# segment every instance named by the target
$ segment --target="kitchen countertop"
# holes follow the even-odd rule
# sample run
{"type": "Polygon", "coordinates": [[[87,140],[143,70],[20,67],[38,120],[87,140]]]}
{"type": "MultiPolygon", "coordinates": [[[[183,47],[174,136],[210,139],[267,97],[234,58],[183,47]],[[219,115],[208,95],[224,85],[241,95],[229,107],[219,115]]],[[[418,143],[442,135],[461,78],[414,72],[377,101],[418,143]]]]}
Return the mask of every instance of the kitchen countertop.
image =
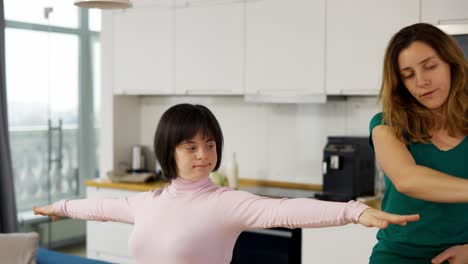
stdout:
{"type": "MultiPolygon", "coordinates": [[[[316,192],[321,191],[321,185],[296,183],[248,179],[244,178],[239,180],[239,189],[263,196],[275,198],[313,198],[316,192]]],[[[147,191],[158,188],[164,187],[169,183],[161,180],[145,183],[131,183],[113,182],[107,179],[95,179],[84,182],[86,186],[134,191],[147,191]]],[[[359,197],[357,200],[362,202],[374,208],[380,209],[381,201],[381,197],[369,196],[371,197],[359,197]]]]}
{"type": "Polygon", "coordinates": [[[85,181],[85,185],[88,186],[103,188],[118,189],[122,190],[137,191],[147,191],[166,186],[169,183],[162,181],[154,181],[146,183],[131,183],[117,182],[113,182],[108,179],[104,179],[99,178],[85,181]]]}
{"type": "MultiPolygon", "coordinates": [[[[314,198],[317,191],[312,190],[298,189],[282,188],[276,187],[254,186],[240,186],[240,190],[247,191],[258,195],[275,198],[314,198]]],[[[381,203],[382,197],[374,196],[367,196],[365,197],[359,197],[355,199],[373,208],[380,209],[381,207],[381,203]]]]}
{"type": "Polygon", "coordinates": [[[262,196],[270,197],[275,198],[313,198],[316,192],[317,191],[311,190],[297,189],[277,187],[257,186],[243,186],[241,185],[239,189],[245,191],[256,194],[262,196]]]}
{"type": "MultiPolygon", "coordinates": [[[[148,191],[153,189],[162,187],[166,186],[169,182],[158,180],[146,183],[134,183],[114,182],[107,179],[96,178],[98,179],[87,180],[85,183],[86,186],[91,186],[103,188],[121,189],[125,190],[138,191],[148,191]]],[[[242,178],[238,180],[239,182],[240,189],[249,188],[257,188],[266,187],[275,189],[303,190],[318,191],[322,190],[321,189],[321,185],[308,184],[285,182],[262,180],[258,180],[242,178]]]]}

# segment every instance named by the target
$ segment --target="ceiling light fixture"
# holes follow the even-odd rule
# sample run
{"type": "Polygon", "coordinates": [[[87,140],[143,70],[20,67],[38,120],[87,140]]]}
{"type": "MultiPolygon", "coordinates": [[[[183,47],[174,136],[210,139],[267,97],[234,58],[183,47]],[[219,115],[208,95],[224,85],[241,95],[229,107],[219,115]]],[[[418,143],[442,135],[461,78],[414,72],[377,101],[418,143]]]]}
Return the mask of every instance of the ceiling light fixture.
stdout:
{"type": "Polygon", "coordinates": [[[73,4],[79,7],[86,8],[108,9],[123,9],[131,7],[131,5],[130,0],[75,0],[73,4]]]}

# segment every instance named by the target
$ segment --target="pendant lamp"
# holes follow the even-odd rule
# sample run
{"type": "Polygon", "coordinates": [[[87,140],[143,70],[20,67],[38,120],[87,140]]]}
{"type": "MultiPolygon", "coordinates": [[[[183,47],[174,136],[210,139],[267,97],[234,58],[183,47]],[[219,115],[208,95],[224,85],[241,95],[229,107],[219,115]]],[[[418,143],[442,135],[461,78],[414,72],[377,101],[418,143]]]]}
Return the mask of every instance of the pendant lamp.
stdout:
{"type": "Polygon", "coordinates": [[[84,8],[88,8],[107,9],[123,9],[131,7],[131,5],[130,0],[75,0],[74,3],[76,6],[84,8]]]}

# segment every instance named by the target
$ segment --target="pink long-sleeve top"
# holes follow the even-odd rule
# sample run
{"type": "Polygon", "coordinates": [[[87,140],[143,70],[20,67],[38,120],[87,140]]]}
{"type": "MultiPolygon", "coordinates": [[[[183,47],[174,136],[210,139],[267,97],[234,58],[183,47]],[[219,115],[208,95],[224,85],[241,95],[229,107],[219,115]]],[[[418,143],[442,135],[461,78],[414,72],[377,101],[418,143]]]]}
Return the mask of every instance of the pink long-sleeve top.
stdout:
{"type": "Polygon", "coordinates": [[[273,199],[259,196],[243,191],[233,190],[213,184],[209,178],[197,181],[189,181],[178,177],[168,187],[141,193],[125,198],[91,198],[79,200],[64,200],[54,203],[54,211],[57,215],[86,220],[123,222],[133,224],[134,227],[129,239],[130,252],[136,259],[137,263],[192,264],[215,264],[230,263],[235,243],[240,233],[244,230],[277,227],[297,228],[302,227],[319,227],[343,225],[352,222],[357,222],[360,214],[369,207],[353,200],[347,203],[326,202],[307,198],[285,199],[273,199]]]}

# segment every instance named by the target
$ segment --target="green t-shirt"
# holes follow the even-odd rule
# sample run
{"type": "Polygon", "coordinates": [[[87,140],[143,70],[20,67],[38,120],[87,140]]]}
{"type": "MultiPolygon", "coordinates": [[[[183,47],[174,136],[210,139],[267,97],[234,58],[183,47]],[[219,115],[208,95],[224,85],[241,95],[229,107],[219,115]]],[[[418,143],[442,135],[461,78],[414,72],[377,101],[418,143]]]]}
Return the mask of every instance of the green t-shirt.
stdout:
{"type": "MultiPolygon", "coordinates": [[[[401,214],[420,213],[420,220],[403,227],[398,225],[391,225],[386,229],[380,230],[377,235],[379,242],[375,247],[371,259],[371,263],[396,263],[430,263],[430,259],[449,247],[455,245],[468,244],[468,203],[441,203],[425,201],[410,197],[398,191],[385,174],[385,193],[382,203],[382,210],[390,213],[401,214]]],[[[407,143],[407,147],[416,163],[457,177],[468,179],[468,140],[466,135],[462,142],[455,147],[447,151],[440,150],[431,143],[407,143]]],[[[373,117],[370,123],[370,132],[378,125],[382,124],[382,112],[373,117]]],[[[368,140],[373,147],[371,135],[368,140]]]]}

